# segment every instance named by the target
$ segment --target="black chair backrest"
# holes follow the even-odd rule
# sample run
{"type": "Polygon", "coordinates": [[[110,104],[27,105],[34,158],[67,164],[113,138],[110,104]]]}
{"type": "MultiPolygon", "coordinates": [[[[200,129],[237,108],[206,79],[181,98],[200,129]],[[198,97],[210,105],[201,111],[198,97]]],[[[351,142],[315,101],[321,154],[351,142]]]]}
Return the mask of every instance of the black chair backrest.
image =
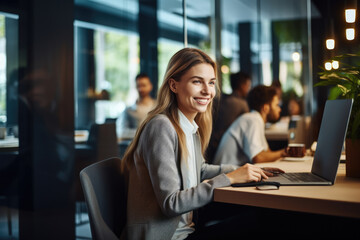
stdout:
{"type": "Polygon", "coordinates": [[[105,121],[105,123],[116,123],[117,119],[118,118],[106,118],[105,121]]]}
{"type": "Polygon", "coordinates": [[[95,150],[96,154],[96,161],[98,161],[112,157],[120,156],[119,155],[119,149],[117,143],[116,127],[116,123],[106,123],[102,124],[93,124],[90,129],[89,136],[87,143],[95,150]]]}
{"type": "Polygon", "coordinates": [[[80,173],[80,178],[88,210],[91,230],[93,239],[98,240],[118,240],[126,223],[126,213],[127,193],[125,181],[120,169],[120,165],[121,159],[114,157],[93,164],[83,169],[80,173]]]}

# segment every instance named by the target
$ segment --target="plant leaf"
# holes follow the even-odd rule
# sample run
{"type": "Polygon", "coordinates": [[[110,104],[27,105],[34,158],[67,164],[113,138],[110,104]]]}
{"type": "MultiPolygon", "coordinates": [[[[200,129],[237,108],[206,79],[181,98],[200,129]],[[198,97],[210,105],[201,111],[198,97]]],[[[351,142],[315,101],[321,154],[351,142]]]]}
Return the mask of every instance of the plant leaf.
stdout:
{"type": "Polygon", "coordinates": [[[341,91],[338,87],[334,86],[336,87],[333,87],[330,89],[328,99],[331,100],[337,99],[340,95],[341,97],[342,92],[341,91]]]}
{"type": "Polygon", "coordinates": [[[342,85],[338,84],[337,87],[340,88],[341,91],[343,96],[344,96],[350,92],[350,91],[351,90],[346,87],[342,85]]]}
{"type": "Polygon", "coordinates": [[[342,85],[346,85],[348,82],[349,81],[345,81],[341,79],[335,79],[331,78],[331,79],[322,80],[315,84],[314,85],[315,87],[319,86],[323,86],[338,85],[338,84],[342,85]]]}

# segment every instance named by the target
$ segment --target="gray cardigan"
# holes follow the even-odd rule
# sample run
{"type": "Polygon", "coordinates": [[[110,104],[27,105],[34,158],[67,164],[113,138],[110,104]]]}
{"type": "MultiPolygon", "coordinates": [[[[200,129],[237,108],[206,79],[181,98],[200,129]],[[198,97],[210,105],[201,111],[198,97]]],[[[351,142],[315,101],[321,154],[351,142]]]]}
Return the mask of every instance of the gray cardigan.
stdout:
{"type": "Polygon", "coordinates": [[[213,192],[214,188],[229,186],[230,181],[225,174],[237,168],[231,165],[212,165],[206,164],[202,156],[200,142],[198,136],[194,135],[195,153],[197,166],[198,186],[188,189],[183,189],[183,182],[178,154],[178,136],[170,120],[164,115],[158,115],[151,120],[146,126],[141,134],[138,146],[134,154],[134,166],[129,170],[128,187],[127,224],[122,234],[122,239],[152,239],[156,240],[167,239],[171,239],[176,229],[180,219],[181,214],[197,209],[211,202],[213,197],[213,192]],[[210,179],[209,181],[201,182],[206,179],[210,179]]]}

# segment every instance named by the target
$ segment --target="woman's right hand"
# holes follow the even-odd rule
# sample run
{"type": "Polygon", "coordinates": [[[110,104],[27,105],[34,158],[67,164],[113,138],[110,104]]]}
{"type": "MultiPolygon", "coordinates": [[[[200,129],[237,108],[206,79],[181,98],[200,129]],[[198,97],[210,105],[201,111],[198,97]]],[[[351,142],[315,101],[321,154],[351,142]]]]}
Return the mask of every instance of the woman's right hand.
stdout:
{"type": "Polygon", "coordinates": [[[226,175],[230,180],[231,184],[240,183],[250,182],[254,181],[257,182],[262,180],[260,179],[265,179],[269,178],[267,176],[261,168],[248,163],[233,171],[226,174],[226,175]]]}

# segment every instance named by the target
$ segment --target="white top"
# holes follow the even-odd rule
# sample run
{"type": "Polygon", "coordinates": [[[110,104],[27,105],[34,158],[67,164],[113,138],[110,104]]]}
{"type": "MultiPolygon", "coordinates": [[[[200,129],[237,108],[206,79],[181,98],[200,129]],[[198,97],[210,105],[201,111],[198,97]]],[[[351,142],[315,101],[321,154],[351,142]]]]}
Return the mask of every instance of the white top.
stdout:
{"type": "Polygon", "coordinates": [[[198,125],[193,120],[192,124],[180,110],[179,111],[179,118],[180,126],[184,133],[186,138],[186,142],[188,153],[187,159],[182,159],[181,164],[181,169],[183,177],[184,181],[185,179],[184,185],[184,189],[190,188],[196,186],[197,184],[196,168],[195,155],[194,142],[193,138],[197,131],[198,127],[198,125]]]}
{"type": "Polygon", "coordinates": [[[215,156],[214,161],[215,164],[228,164],[243,165],[246,163],[252,163],[252,159],[258,154],[262,151],[268,150],[268,145],[267,141],[265,137],[265,124],[259,112],[255,111],[251,111],[253,112],[243,114],[235,120],[226,132],[222,138],[215,156]]]}
{"type": "Polygon", "coordinates": [[[149,112],[156,106],[156,102],[157,101],[154,100],[150,101],[146,104],[140,104],[137,102],[134,104],[128,107],[124,110],[116,121],[117,135],[118,138],[131,139],[135,136],[136,132],[137,129],[147,116],[148,112],[149,112]]]}
{"type": "MultiPolygon", "coordinates": [[[[187,159],[181,159],[181,171],[184,181],[183,183],[184,189],[188,189],[197,185],[197,178],[195,156],[194,142],[193,138],[197,131],[198,125],[194,122],[196,121],[190,122],[180,110],[178,111],[179,117],[180,126],[183,131],[185,135],[188,154],[187,159]]],[[[194,224],[192,221],[193,217],[193,213],[192,211],[182,215],[179,224],[176,230],[172,239],[185,239],[190,233],[194,232],[194,224]]]]}

